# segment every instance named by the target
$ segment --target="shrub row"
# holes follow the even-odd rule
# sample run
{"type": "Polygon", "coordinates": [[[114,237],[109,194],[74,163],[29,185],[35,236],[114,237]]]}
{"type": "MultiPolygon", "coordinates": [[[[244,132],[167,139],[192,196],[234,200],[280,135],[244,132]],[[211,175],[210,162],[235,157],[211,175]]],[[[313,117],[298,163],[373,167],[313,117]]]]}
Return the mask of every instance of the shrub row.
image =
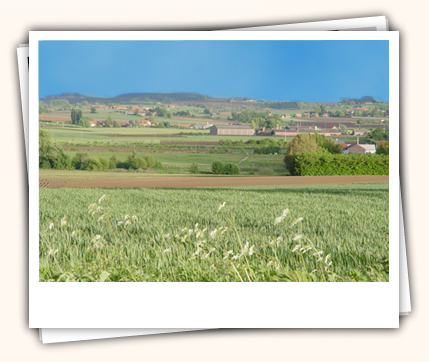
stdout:
{"type": "Polygon", "coordinates": [[[238,166],[231,163],[228,163],[224,164],[220,161],[216,161],[212,163],[212,172],[215,174],[221,174],[236,175],[240,173],[239,167],[238,166]]]}
{"type": "Polygon", "coordinates": [[[268,145],[270,146],[255,147],[254,149],[254,153],[257,154],[270,154],[279,153],[281,149],[281,147],[280,146],[268,145]]]}
{"type": "Polygon", "coordinates": [[[380,154],[334,154],[311,152],[304,152],[293,155],[293,174],[302,176],[325,175],[389,175],[389,156],[380,154]]]}
{"type": "Polygon", "coordinates": [[[78,153],[71,159],[71,167],[75,169],[84,170],[90,171],[95,170],[99,171],[104,170],[119,168],[135,170],[137,169],[162,168],[162,165],[158,162],[156,162],[153,156],[149,155],[139,158],[137,158],[134,154],[128,157],[127,161],[119,161],[115,155],[108,159],[104,157],[94,158],[90,157],[87,153],[78,153]]]}

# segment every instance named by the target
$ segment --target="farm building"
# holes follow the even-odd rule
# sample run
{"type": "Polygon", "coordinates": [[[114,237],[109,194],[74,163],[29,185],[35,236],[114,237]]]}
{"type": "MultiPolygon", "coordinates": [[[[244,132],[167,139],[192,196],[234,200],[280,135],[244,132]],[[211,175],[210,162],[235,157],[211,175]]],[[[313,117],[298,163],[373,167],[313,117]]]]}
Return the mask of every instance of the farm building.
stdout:
{"type": "Polygon", "coordinates": [[[342,152],[346,154],[359,153],[367,154],[368,153],[374,153],[376,152],[376,148],[375,145],[371,144],[354,144],[356,145],[352,145],[344,149],[342,152]]]}
{"type": "Polygon", "coordinates": [[[366,135],[368,132],[368,130],[364,129],[354,129],[354,135],[358,136],[362,135],[366,135]]]}
{"type": "Polygon", "coordinates": [[[199,124],[195,125],[195,127],[193,128],[198,129],[208,129],[212,127],[213,125],[214,124],[210,124],[206,123],[208,124],[203,125],[205,124],[199,124]]]}
{"type": "Polygon", "coordinates": [[[302,133],[308,133],[312,134],[315,133],[322,134],[328,137],[336,135],[341,135],[341,131],[340,133],[336,128],[320,128],[316,126],[286,126],[285,128],[287,133],[286,136],[302,133]]]}
{"type": "Polygon", "coordinates": [[[215,125],[210,128],[210,135],[230,135],[245,136],[249,136],[254,135],[254,131],[252,127],[249,125],[215,125]]]}

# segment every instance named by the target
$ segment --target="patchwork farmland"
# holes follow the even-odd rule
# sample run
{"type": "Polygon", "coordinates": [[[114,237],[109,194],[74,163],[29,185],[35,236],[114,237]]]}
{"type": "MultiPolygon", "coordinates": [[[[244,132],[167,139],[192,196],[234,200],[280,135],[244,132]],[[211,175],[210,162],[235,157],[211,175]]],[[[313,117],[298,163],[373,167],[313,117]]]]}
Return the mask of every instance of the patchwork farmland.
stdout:
{"type": "Polygon", "coordinates": [[[316,170],[332,154],[353,158],[352,152],[360,152],[378,168],[388,164],[388,116],[388,105],[373,103],[365,115],[355,116],[356,107],[341,102],[300,104],[224,99],[201,99],[197,101],[108,103],[87,102],[79,98],[47,99],[41,101],[39,120],[40,256],[39,281],[104,281],[108,282],[153,281],[282,281],[299,282],[388,281],[389,175],[385,173],[364,174],[356,163],[349,166],[356,173],[324,176],[297,176],[288,161],[297,140],[309,141],[308,151],[324,159],[311,162],[316,170]],[[365,154],[371,147],[384,149],[381,155],[365,154]]]}

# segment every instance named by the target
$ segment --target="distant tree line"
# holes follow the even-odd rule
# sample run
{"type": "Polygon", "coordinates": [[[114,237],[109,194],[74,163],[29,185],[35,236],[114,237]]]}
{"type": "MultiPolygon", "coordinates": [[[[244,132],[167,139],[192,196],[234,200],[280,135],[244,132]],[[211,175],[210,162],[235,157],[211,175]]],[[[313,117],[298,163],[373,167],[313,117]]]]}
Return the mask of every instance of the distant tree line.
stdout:
{"type": "Polygon", "coordinates": [[[235,112],[231,112],[231,117],[228,119],[236,121],[240,123],[250,123],[253,129],[262,128],[268,128],[266,129],[276,128],[276,126],[281,126],[282,124],[281,120],[279,115],[273,115],[271,116],[267,113],[258,112],[249,110],[247,110],[240,113],[235,112]]]}
{"type": "Polygon", "coordinates": [[[344,99],[340,100],[339,104],[342,105],[356,105],[365,104],[366,102],[377,103],[378,103],[378,100],[371,96],[365,96],[359,99],[356,98],[352,99],[344,99]]]}

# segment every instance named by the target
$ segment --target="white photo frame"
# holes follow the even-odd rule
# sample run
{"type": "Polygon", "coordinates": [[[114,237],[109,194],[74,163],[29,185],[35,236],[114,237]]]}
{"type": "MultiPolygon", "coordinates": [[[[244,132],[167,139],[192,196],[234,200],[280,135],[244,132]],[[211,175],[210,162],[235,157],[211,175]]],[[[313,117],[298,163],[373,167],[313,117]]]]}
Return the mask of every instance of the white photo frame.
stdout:
{"type": "MultiPolygon", "coordinates": [[[[298,328],[326,328],[330,327],[345,328],[398,327],[399,275],[399,234],[396,226],[390,221],[390,279],[388,283],[343,283],[339,284],[317,283],[288,283],[285,289],[283,284],[267,283],[248,284],[216,283],[146,283],[142,284],[98,283],[67,284],[38,282],[38,218],[37,118],[35,122],[38,103],[37,93],[38,75],[37,71],[30,73],[30,153],[29,157],[30,193],[30,327],[57,328],[137,328],[142,325],[152,328],[298,328]],[[280,301],[284,302],[284,314],[272,307],[259,313],[245,302],[255,297],[261,306],[280,301]],[[83,295],[98,306],[98,310],[87,311],[86,304],[82,299],[83,295]],[[115,305],[128,305],[123,313],[111,313],[115,305]],[[167,300],[171,293],[180,296],[173,307],[167,300]],[[318,310],[313,310],[314,295],[318,295],[318,310]],[[225,298],[233,301],[227,308],[223,307],[225,298]],[[212,314],[204,315],[205,310],[210,310],[212,314]],[[293,301],[288,299],[288,295],[294,295],[293,301]],[[110,310],[109,319],[104,318],[110,310]],[[66,309],[69,313],[60,313],[66,309]],[[146,299],[149,294],[152,298],[146,299]],[[305,311],[305,316],[300,311],[305,311]]],[[[399,134],[398,130],[399,112],[398,85],[399,55],[398,32],[367,33],[363,32],[281,32],[148,32],[144,33],[132,32],[123,33],[113,32],[30,32],[30,56],[37,70],[38,53],[37,42],[41,40],[85,40],[94,39],[135,40],[139,39],[150,40],[306,40],[388,40],[390,45],[390,135],[392,139],[390,151],[390,220],[399,220],[399,210],[396,191],[399,187],[399,134]]]]}

